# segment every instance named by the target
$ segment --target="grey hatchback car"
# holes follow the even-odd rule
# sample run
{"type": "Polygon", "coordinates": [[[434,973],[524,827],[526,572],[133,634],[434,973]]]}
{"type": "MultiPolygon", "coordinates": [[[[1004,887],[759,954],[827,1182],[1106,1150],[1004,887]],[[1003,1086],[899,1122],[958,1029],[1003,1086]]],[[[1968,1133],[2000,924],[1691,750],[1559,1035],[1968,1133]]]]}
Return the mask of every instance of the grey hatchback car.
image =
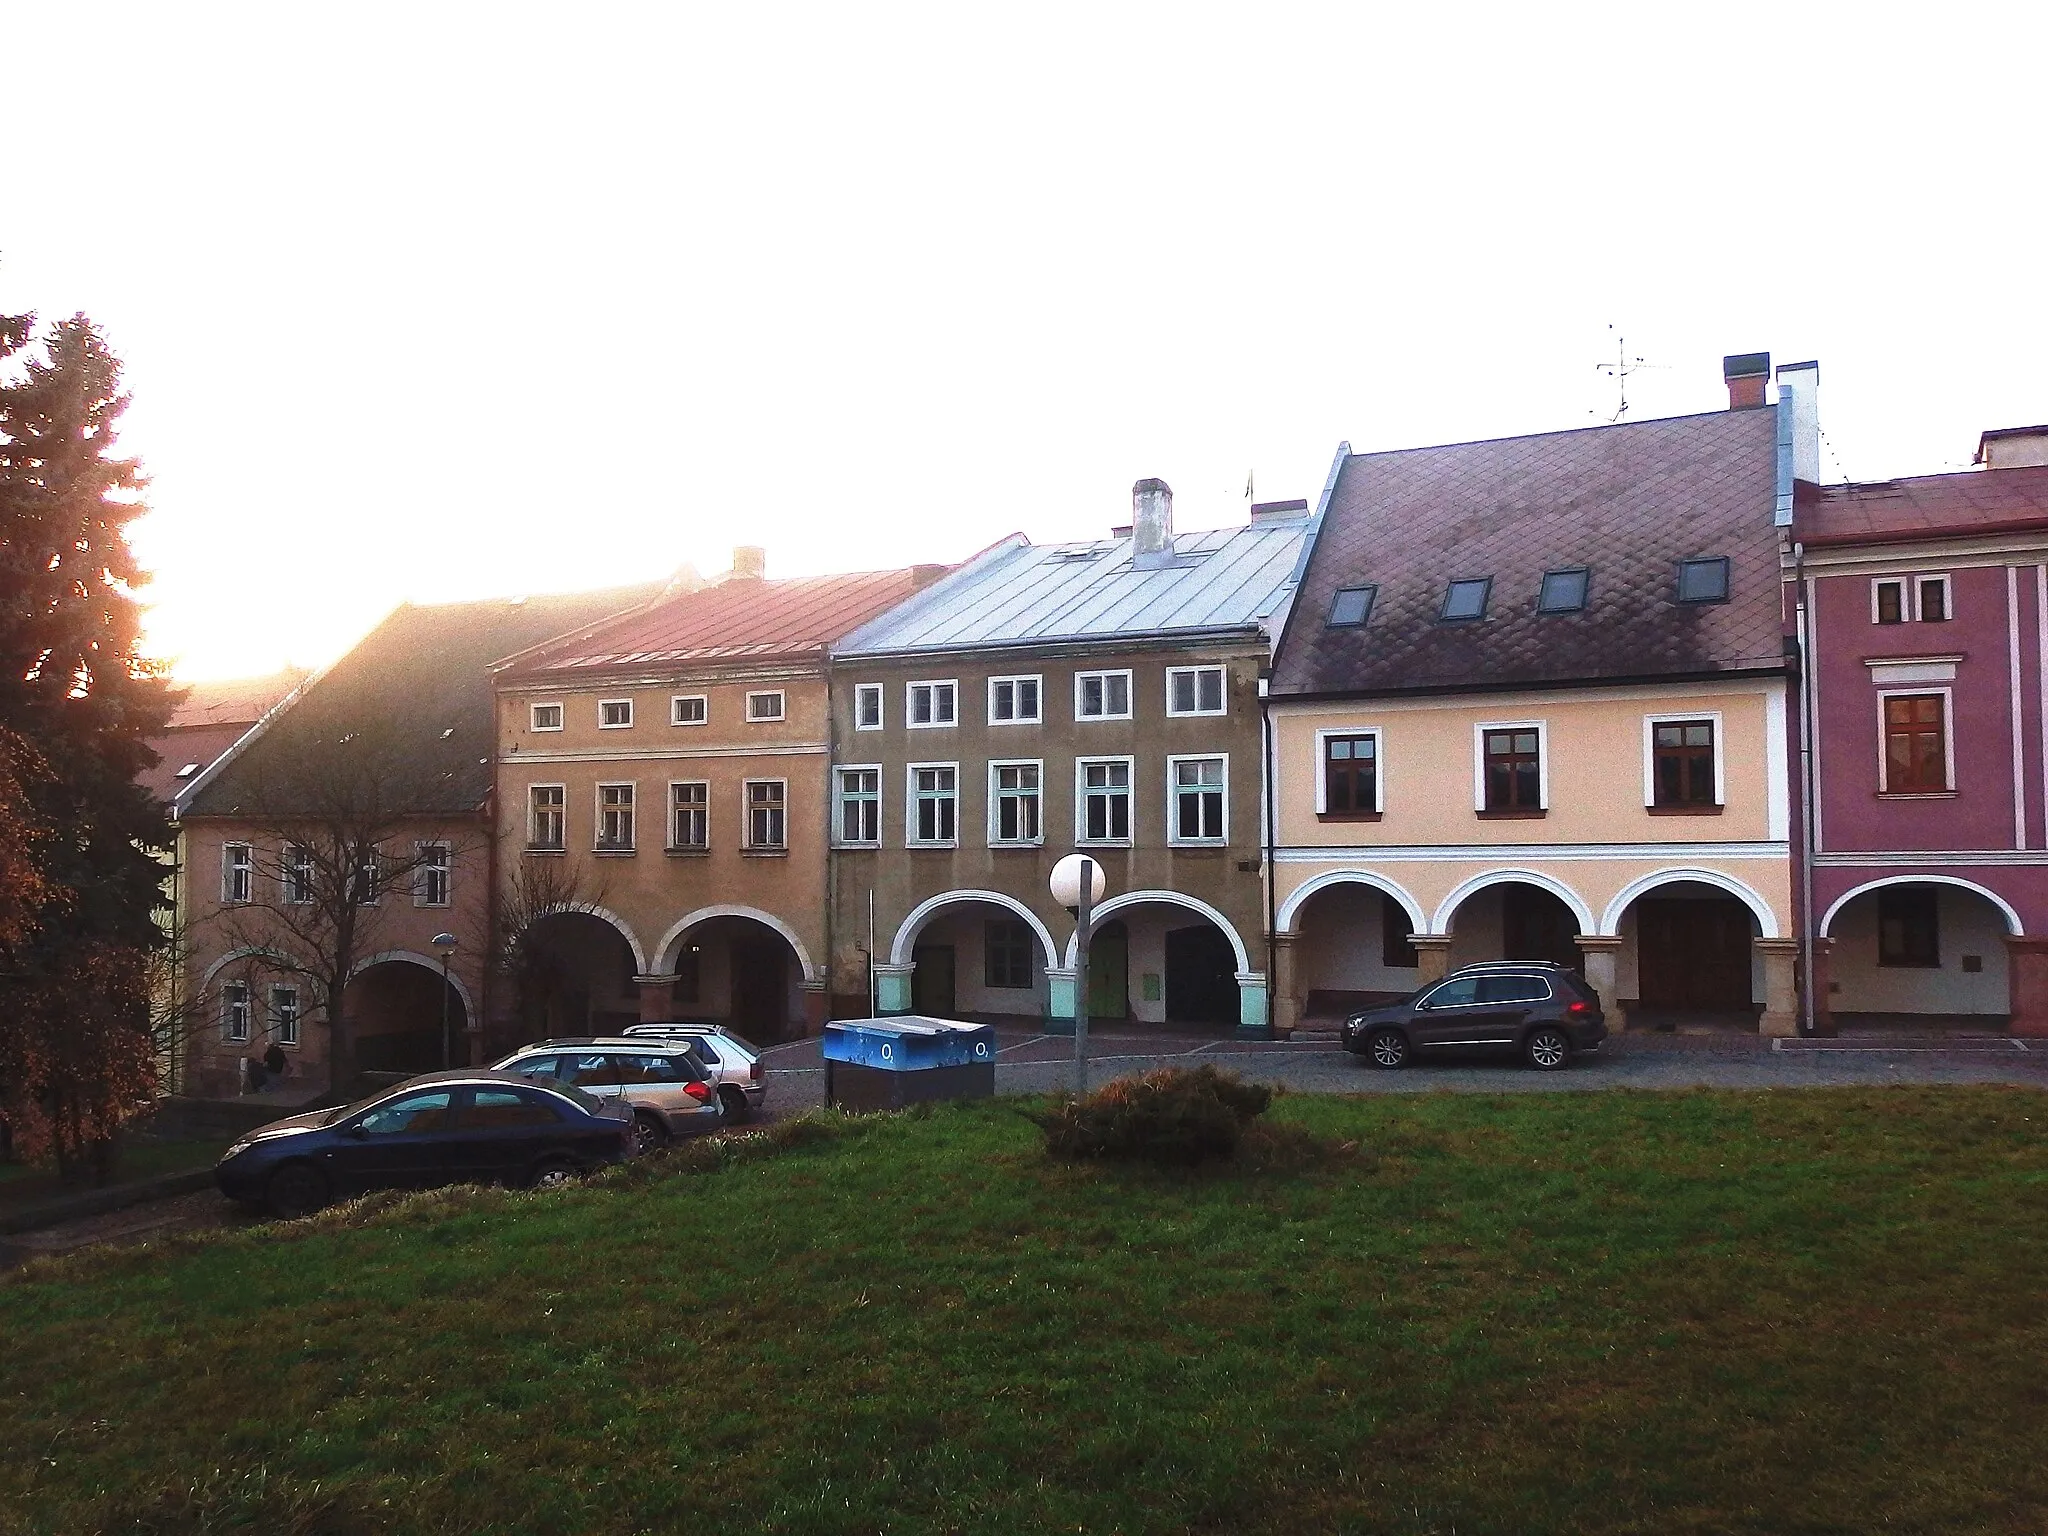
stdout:
{"type": "Polygon", "coordinates": [[[725,1120],[724,1107],[701,1057],[687,1045],[658,1040],[609,1037],[581,1037],[532,1043],[495,1064],[496,1068],[540,1083],[566,1083],[600,1099],[619,1099],[633,1111],[638,1150],[644,1153],[675,1139],[717,1129],[725,1120]]]}

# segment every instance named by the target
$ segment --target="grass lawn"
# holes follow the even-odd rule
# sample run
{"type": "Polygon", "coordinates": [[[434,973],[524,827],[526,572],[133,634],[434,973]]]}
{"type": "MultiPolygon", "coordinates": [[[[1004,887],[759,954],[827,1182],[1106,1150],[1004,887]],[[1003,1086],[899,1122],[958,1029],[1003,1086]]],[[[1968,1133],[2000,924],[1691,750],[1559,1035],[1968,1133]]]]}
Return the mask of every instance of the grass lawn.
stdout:
{"type": "Polygon", "coordinates": [[[1273,1112],[1366,1150],[1307,1172],[1176,1175],[1045,1162],[1035,1129],[1002,1104],[851,1122],[699,1172],[529,1196],[470,1190],[169,1245],[36,1263],[0,1292],[0,1529],[300,1532],[1400,1532],[2033,1532],[2048,1518],[2048,1096],[2022,1088],[1282,1099],[1273,1112]]]}
{"type": "MultiPolygon", "coordinates": [[[[210,1167],[226,1148],[231,1138],[179,1139],[132,1137],[122,1145],[110,1184],[129,1183],[187,1170],[210,1167]]],[[[95,1187],[88,1182],[66,1184],[59,1179],[53,1167],[0,1162],[0,1216],[69,1195],[89,1192],[95,1187]]]]}

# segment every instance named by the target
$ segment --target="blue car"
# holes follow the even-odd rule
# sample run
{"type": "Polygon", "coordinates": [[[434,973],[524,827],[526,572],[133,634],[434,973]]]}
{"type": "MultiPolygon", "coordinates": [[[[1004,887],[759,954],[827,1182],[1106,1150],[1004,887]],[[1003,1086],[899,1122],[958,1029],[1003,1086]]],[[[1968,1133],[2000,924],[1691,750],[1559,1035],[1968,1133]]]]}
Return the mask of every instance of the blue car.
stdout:
{"type": "Polygon", "coordinates": [[[469,1069],[427,1074],[354,1104],[295,1116],[260,1127],[229,1148],[216,1168],[217,1183],[228,1198],[287,1218],[308,1215],[331,1201],[378,1189],[420,1189],[460,1182],[501,1182],[530,1188],[557,1185],[587,1171],[635,1155],[633,1114],[626,1105],[601,1101],[567,1084],[533,1082],[508,1072],[469,1069]]]}

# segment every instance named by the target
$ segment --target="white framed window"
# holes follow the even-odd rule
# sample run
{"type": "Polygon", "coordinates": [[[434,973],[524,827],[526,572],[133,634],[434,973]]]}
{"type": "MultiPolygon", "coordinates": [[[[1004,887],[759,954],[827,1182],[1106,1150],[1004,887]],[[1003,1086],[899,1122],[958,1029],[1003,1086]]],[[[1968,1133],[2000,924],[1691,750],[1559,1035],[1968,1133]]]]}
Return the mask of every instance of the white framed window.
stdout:
{"type": "Polygon", "coordinates": [[[1132,839],[1132,788],[1134,761],[1132,757],[1083,758],[1076,761],[1076,816],[1075,837],[1078,844],[1097,846],[1128,846],[1132,839]]]}
{"type": "Polygon", "coordinates": [[[786,823],[787,781],[779,780],[746,780],[742,786],[746,804],[747,847],[757,852],[787,849],[786,823]]]}
{"type": "Polygon", "coordinates": [[[437,907],[450,905],[452,877],[452,850],[446,842],[425,842],[417,845],[414,900],[416,905],[437,907]]]}
{"type": "Polygon", "coordinates": [[[564,706],[560,701],[530,704],[530,729],[535,732],[556,732],[564,729],[564,706]]]}
{"type": "Polygon", "coordinates": [[[1316,730],[1316,809],[1318,815],[1366,816],[1384,813],[1385,777],[1383,729],[1381,727],[1336,727],[1316,730]]]}
{"type": "Polygon", "coordinates": [[[304,845],[286,844],[283,849],[280,866],[280,885],[282,900],[289,905],[307,905],[313,901],[314,874],[312,850],[304,845]]]}
{"type": "Polygon", "coordinates": [[[1226,713],[1226,687],[1225,668],[1221,666],[1170,667],[1166,673],[1166,713],[1170,716],[1218,716],[1226,713]]]}
{"type": "Polygon", "coordinates": [[[989,764],[989,841],[991,845],[1037,845],[1043,842],[1042,805],[1042,762],[1035,761],[994,761],[989,764]]]}
{"type": "Polygon", "coordinates": [[[1882,795],[1951,794],[1956,786],[1952,687],[1919,685],[1877,689],[1878,782],[1882,795]]]}
{"type": "Polygon", "coordinates": [[[1719,711],[1696,711],[1645,716],[1643,740],[1643,791],[1645,808],[1664,810],[1712,808],[1725,806],[1724,746],[1722,716],[1719,711]]]}
{"type": "Polygon", "coordinates": [[[1172,845],[1220,844],[1228,841],[1228,759],[1222,755],[1176,756],[1167,759],[1169,792],[1168,839],[1172,845]]]}
{"type": "Polygon", "coordinates": [[[1925,574],[1914,577],[1914,612],[1918,622],[1945,622],[1953,617],[1952,595],[1950,579],[1947,574],[1925,574]]]}
{"type": "Polygon", "coordinates": [[[838,845],[847,847],[878,846],[880,841],[880,765],[854,765],[835,768],[834,784],[834,828],[838,845]]]}
{"type": "Polygon", "coordinates": [[[253,849],[248,843],[231,842],[223,845],[222,864],[221,901],[225,904],[246,904],[252,901],[254,872],[253,849]]]}
{"type": "Polygon", "coordinates": [[[633,722],[633,700],[629,698],[599,700],[598,707],[600,729],[620,729],[632,727],[633,722]]]}
{"type": "Polygon", "coordinates": [[[953,681],[921,681],[906,684],[905,724],[912,729],[953,727],[957,722],[957,683],[953,681]]]}
{"type": "Polygon", "coordinates": [[[671,697],[671,725],[679,727],[708,725],[708,697],[703,695],[684,695],[671,697]]]}
{"type": "Polygon", "coordinates": [[[1113,671],[1080,672],[1075,675],[1075,719],[1080,720],[1131,720],[1132,673],[1127,669],[1113,671]]]}
{"type": "Polygon", "coordinates": [[[673,781],[670,785],[669,849],[683,852],[701,852],[709,849],[709,829],[708,824],[709,784],[703,781],[673,781]]]}
{"type": "Polygon", "coordinates": [[[1473,726],[1474,811],[1519,813],[1533,815],[1549,810],[1547,722],[1540,720],[1480,722],[1473,726]]]}
{"type": "Polygon", "coordinates": [[[528,848],[541,851],[561,851],[565,846],[565,786],[561,784],[534,784],[529,787],[529,811],[528,848]]]}
{"type": "Polygon", "coordinates": [[[633,852],[635,845],[635,784],[631,782],[599,784],[596,788],[597,820],[596,852],[633,852]]]}
{"type": "Polygon", "coordinates": [[[785,694],[779,690],[748,692],[745,698],[745,718],[750,723],[779,722],[785,718],[785,694]]]}
{"type": "Polygon", "coordinates": [[[269,1004],[272,1034],[279,1045],[297,1047],[301,1042],[299,992],[295,985],[275,984],[269,988],[269,1004]]]}
{"type": "Polygon", "coordinates": [[[988,680],[988,720],[991,725],[1042,724],[1042,677],[1037,675],[1025,676],[993,677],[988,680]]]}
{"type": "Polygon", "coordinates": [[[250,988],[248,982],[232,981],[224,984],[221,991],[222,1007],[222,1039],[232,1043],[246,1043],[250,1038],[251,1017],[250,988]]]}
{"type": "Polygon", "coordinates": [[[957,847],[958,771],[956,763],[915,763],[907,766],[909,810],[906,841],[908,846],[957,847]]]}
{"type": "Polygon", "coordinates": [[[1912,616],[1907,584],[1903,578],[1878,578],[1871,582],[1871,623],[1876,624],[1904,624],[1912,616]]]}
{"type": "Polygon", "coordinates": [[[881,730],[884,725],[884,689],[882,684],[857,684],[854,691],[854,725],[856,730],[881,730]]]}
{"type": "Polygon", "coordinates": [[[386,866],[381,852],[373,846],[360,854],[353,876],[353,899],[358,906],[373,906],[379,904],[386,881],[386,866]]]}

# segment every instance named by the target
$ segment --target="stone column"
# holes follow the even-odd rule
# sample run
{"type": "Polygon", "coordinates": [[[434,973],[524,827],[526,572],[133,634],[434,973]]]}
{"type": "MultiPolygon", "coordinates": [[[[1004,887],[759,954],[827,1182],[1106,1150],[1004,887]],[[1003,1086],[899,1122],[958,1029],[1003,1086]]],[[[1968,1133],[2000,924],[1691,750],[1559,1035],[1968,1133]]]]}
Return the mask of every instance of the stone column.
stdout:
{"type": "Polygon", "coordinates": [[[1448,952],[1452,941],[1450,935],[1411,935],[1410,942],[1418,958],[1418,986],[1425,986],[1443,977],[1448,971],[1448,952]]]}
{"type": "Polygon", "coordinates": [[[802,1032],[805,1036],[815,1036],[821,1034],[829,1012],[829,980],[822,979],[805,979],[800,984],[803,1005],[802,1032]]]}
{"type": "Polygon", "coordinates": [[[912,1008],[912,977],[916,966],[914,962],[901,964],[877,963],[873,966],[876,988],[876,1012],[881,1016],[908,1014],[912,1008]]]}
{"type": "Polygon", "coordinates": [[[1047,1015],[1044,1022],[1044,1030],[1049,1034],[1072,1036],[1075,1030],[1076,992],[1078,972],[1076,967],[1047,968],[1048,994],[1047,1015]]]}
{"type": "Polygon", "coordinates": [[[1764,1005],[1758,1027],[1761,1035],[1788,1038],[1798,1033],[1799,1009],[1796,985],[1800,943],[1797,939],[1757,939],[1752,940],[1753,950],[1762,957],[1764,972],[1764,1005]]]}
{"type": "Polygon", "coordinates": [[[1269,1021],[1269,1006],[1266,975],[1255,972],[1240,972],[1235,975],[1240,989],[1240,1017],[1236,1034],[1241,1039],[1269,1040],[1274,1036],[1269,1021]]]}
{"type": "Polygon", "coordinates": [[[1596,994],[1609,1031],[1617,1034],[1628,1027],[1618,994],[1618,957],[1624,941],[1619,935],[1581,935],[1574,940],[1581,953],[1584,979],[1596,994]]]}
{"type": "Polygon", "coordinates": [[[637,975],[635,979],[639,993],[639,1017],[642,1022],[662,1022],[674,1019],[674,986],[677,979],[674,975],[637,975]]]}
{"type": "Polygon", "coordinates": [[[2004,939],[2008,950],[2010,1031],[2015,1036],[2048,1036],[2048,938],[2008,936],[2004,939]]]}
{"type": "Polygon", "coordinates": [[[1271,1033],[1276,1038],[1287,1039],[1299,1026],[1305,1001],[1298,992],[1298,977],[1295,951],[1296,935],[1280,934],[1274,937],[1275,973],[1269,995],[1271,1033]]]}

